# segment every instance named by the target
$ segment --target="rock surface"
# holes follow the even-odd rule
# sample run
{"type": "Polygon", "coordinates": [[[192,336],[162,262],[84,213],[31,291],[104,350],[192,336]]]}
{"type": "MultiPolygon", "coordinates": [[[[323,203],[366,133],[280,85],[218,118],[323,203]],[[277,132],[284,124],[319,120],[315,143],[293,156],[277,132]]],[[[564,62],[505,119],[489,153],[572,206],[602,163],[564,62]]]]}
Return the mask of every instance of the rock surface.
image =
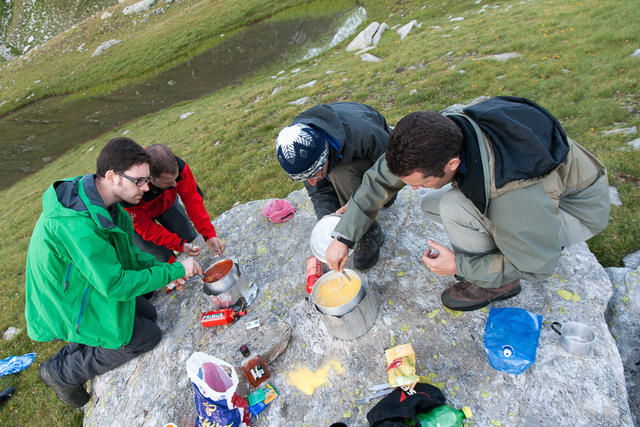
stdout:
{"type": "MultiPolygon", "coordinates": [[[[420,195],[429,190],[412,191],[405,187],[392,207],[382,210],[378,219],[387,236],[377,265],[361,274],[371,285],[380,305],[377,322],[365,336],[351,342],[332,338],[305,293],[306,260],[311,254],[307,240],[316,221],[310,200],[303,189],[287,196],[298,210],[291,222],[271,224],[259,214],[264,201],[253,201],[233,208],[214,221],[217,231],[227,244],[226,255],[236,259],[244,272],[260,289],[256,300],[249,308],[249,314],[258,316],[272,313],[292,327],[291,338],[285,351],[269,365],[271,381],[281,394],[253,423],[260,426],[327,425],[341,420],[348,425],[366,425],[366,413],[378,400],[356,407],[355,400],[368,394],[367,387],[386,381],[384,349],[410,341],[415,349],[418,372],[442,389],[451,406],[472,408],[475,426],[561,425],[570,420],[571,425],[606,426],[632,425],[621,359],[603,316],[613,289],[608,276],[584,243],[565,249],[555,274],[543,282],[524,282],[521,295],[493,305],[520,307],[543,316],[545,324],[541,332],[536,363],[518,377],[497,371],[490,367],[482,344],[488,310],[465,313],[444,310],[439,296],[453,278],[434,276],[419,260],[429,238],[448,244],[444,229],[426,218],[419,208],[420,195]],[[558,337],[549,327],[549,322],[574,320],[589,324],[598,337],[592,354],[581,358],[568,355],[560,346],[558,337]],[[309,396],[289,383],[298,378],[300,368],[308,369],[304,378],[318,380],[319,387],[309,396]]],[[[198,287],[187,287],[184,292],[156,296],[153,301],[159,309],[161,328],[166,332],[160,345],[151,352],[94,381],[95,394],[85,415],[86,425],[159,425],[172,420],[181,426],[192,425],[195,413],[192,390],[183,364],[193,351],[204,351],[216,356],[225,345],[218,331],[204,330],[197,320],[205,297],[198,287]]]]}
{"type": "Polygon", "coordinates": [[[610,330],[616,341],[624,367],[630,407],[636,423],[640,418],[640,368],[638,364],[640,360],[640,349],[638,345],[640,334],[640,250],[624,258],[623,263],[625,267],[621,268],[610,267],[605,269],[610,278],[613,285],[613,292],[606,314],[610,330]]]}
{"type": "Polygon", "coordinates": [[[388,27],[386,23],[379,24],[378,22],[372,22],[352,40],[346,48],[346,51],[355,51],[363,49],[367,47],[373,46],[377,45],[384,31],[388,27]]]}

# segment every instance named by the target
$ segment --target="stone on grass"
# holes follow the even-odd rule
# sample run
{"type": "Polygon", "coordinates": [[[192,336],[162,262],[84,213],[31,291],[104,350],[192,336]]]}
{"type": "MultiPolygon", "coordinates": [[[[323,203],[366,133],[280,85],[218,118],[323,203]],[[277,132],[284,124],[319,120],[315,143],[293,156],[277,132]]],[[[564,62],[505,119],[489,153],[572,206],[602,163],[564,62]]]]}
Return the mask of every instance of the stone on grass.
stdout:
{"type": "Polygon", "coordinates": [[[637,126],[631,126],[633,127],[621,128],[617,128],[612,130],[606,131],[601,132],[602,136],[607,136],[619,134],[628,135],[633,135],[637,133],[637,126]]]}
{"type": "Polygon", "coordinates": [[[360,57],[362,61],[369,62],[380,62],[381,60],[380,58],[368,53],[366,53],[360,56],[360,57]]]}
{"type": "Polygon", "coordinates": [[[505,62],[511,59],[521,56],[521,54],[516,52],[506,52],[508,53],[496,54],[487,56],[479,58],[477,59],[480,60],[487,60],[485,59],[494,60],[500,62],[505,62]]]}
{"type": "Polygon", "coordinates": [[[179,118],[180,120],[184,120],[190,116],[194,114],[194,112],[192,111],[188,112],[187,112],[180,115],[179,118]]]}
{"type": "Polygon", "coordinates": [[[633,148],[634,149],[640,149],[640,138],[638,138],[628,142],[627,144],[633,148]]]}
{"type": "Polygon", "coordinates": [[[363,49],[370,46],[377,46],[378,43],[384,31],[388,27],[386,23],[379,24],[378,22],[372,22],[351,41],[347,47],[345,51],[355,51],[363,49]]]}
{"type": "Polygon", "coordinates": [[[9,341],[13,339],[20,331],[19,329],[12,326],[5,330],[3,337],[4,340],[9,341]]]}
{"type": "Polygon", "coordinates": [[[142,0],[126,7],[122,10],[124,15],[129,15],[138,13],[148,9],[155,4],[155,0],[142,0]]]}
{"type": "Polygon", "coordinates": [[[110,18],[113,14],[113,13],[105,11],[101,16],[101,20],[104,20],[110,18]]]}
{"type": "Polygon", "coordinates": [[[91,56],[92,57],[98,56],[99,55],[104,51],[122,42],[122,40],[113,39],[109,39],[111,40],[106,41],[99,45],[91,56]]]}
{"type": "Polygon", "coordinates": [[[611,204],[617,206],[621,206],[622,204],[621,200],[619,196],[619,193],[616,187],[610,186],[609,187],[609,196],[611,204]]]}
{"type": "Polygon", "coordinates": [[[293,101],[288,102],[288,104],[295,105],[302,105],[306,104],[309,100],[310,98],[307,96],[300,98],[293,101]]]}
{"type": "Polygon", "coordinates": [[[631,56],[633,57],[640,58],[640,49],[636,49],[632,54],[631,56]]]}
{"type": "Polygon", "coordinates": [[[413,20],[408,23],[402,26],[396,31],[400,36],[401,40],[405,38],[414,26],[418,26],[419,27],[417,20],[413,20]]]}
{"type": "Polygon", "coordinates": [[[271,96],[276,95],[279,91],[283,89],[285,87],[280,86],[279,87],[275,87],[270,94],[271,96]]]}
{"type": "Polygon", "coordinates": [[[295,88],[298,89],[310,88],[312,87],[316,84],[317,80],[313,80],[309,82],[298,86],[295,88]]]}
{"type": "MultiPolygon", "coordinates": [[[[583,242],[564,249],[554,275],[538,282],[522,281],[523,293],[512,299],[492,304],[496,307],[521,307],[545,317],[534,365],[516,377],[493,369],[488,362],[482,339],[488,313],[485,309],[466,313],[444,310],[439,294],[454,281],[453,277],[439,277],[429,271],[420,260],[429,237],[446,245],[450,244],[442,226],[429,220],[420,210],[420,197],[430,190],[413,191],[405,187],[391,208],[381,210],[378,219],[386,236],[377,265],[359,273],[369,282],[381,310],[374,326],[367,334],[353,341],[338,340],[329,333],[314,306],[308,301],[305,286],[306,261],[311,255],[308,238],[317,220],[306,190],[293,191],[287,198],[298,210],[290,221],[273,225],[259,213],[266,200],[253,201],[236,206],[215,219],[214,226],[227,245],[225,255],[237,260],[244,275],[260,288],[254,303],[248,307],[249,316],[274,316],[292,327],[288,345],[278,358],[268,364],[272,382],[281,394],[254,422],[254,426],[327,425],[341,421],[350,426],[367,425],[366,414],[378,399],[358,407],[354,401],[367,393],[367,387],[387,380],[384,351],[394,345],[411,342],[416,353],[417,372],[441,388],[449,404],[456,407],[470,406],[475,426],[550,425],[567,423],[582,426],[632,425],[621,359],[603,315],[613,291],[609,277],[583,242]],[[573,320],[591,325],[598,337],[592,353],[583,357],[570,356],[561,348],[557,334],[550,329],[548,322],[573,320]],[[329,370],[322,385],[309,396],[290,383],[292,372],[304,367],[313,373],[329,370]]],[[[162,425],[170,420],[180,425],[193,425],[195,414],[193,391],[183,364],[194,351],[234,358],[234,350],[224,334],[243,333],[243,317],[231,327],[202,328],[199,322],[200,313],[207,309],[207,299],[198,286],[186,286],[184,291],[156,295],[151,301],[158,307],[163,339],[154,350],[93,381],[95,393],[87,408],[84,420],[85,425],[162,425]]],[[[347,268],[352,268],[353,259],[348,260],[347,268]]]]}

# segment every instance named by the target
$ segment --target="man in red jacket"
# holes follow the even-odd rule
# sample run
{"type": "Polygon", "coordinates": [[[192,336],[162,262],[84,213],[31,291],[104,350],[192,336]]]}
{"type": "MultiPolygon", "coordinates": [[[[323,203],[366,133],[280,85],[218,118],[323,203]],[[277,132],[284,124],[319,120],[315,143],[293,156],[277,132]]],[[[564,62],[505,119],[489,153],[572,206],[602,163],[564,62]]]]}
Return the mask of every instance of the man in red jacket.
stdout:
{"type": "Polygon", "coordinates": [[[150,190],[145,193],[140,204],[125,206],[133,221],[135,230],[134,242],[140,249],[153,255],[160,261],[172,263],[176,261],[174,251],[182,252],[190,256],[198,256],[201,248],[190,243],[196,238],[197,234],[194,226],[203,237],[207,245],[216,256],[224,251],[225,245],[218,237],[203,203],[203,196],[188,165],[181,159],[173,154],[167,146],[160,144],[153,144],[146,149],[150,159],[150,171],[151,177],[150,190]],[[177,200],[179,195],[184,207],[177,200]]]}

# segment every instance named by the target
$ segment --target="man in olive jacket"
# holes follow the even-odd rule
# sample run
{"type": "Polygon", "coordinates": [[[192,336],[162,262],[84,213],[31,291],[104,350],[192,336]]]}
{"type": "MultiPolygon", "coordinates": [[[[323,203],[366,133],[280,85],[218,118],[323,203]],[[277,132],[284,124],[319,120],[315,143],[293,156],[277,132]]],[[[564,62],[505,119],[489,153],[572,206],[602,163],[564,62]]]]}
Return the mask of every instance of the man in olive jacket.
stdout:
{"type": "MultiPolygon", "coordinates": [[[[378,159],[385,152],[388,136],[391,131],[384,117],[373,108],[365,104],[350,102],[338,102],[315,106],[299,114],[290,125],[281,130],[276,141],[276,153],[281,166],[294,180],[305,181],[304,185],[312,201],[318,219],[342,209],[361,184],[363,175],[378,159]]],[[[384,235],[378,223],[374,221],[370,224],[359,243],[354,254],[354,266],[359,269],[365,269],[374,265],[378,258],[384,235]]]]}
{"type": "MultiPolygon", "coordinates": [[[[379,208],[403,187],[441,189],[428,194],[422,201],[422,209],[431,218],[442,223],[449,237],[453,250],[430,240],[421,260],[437,275],[456,275],[459,281],[443,292],[441,298],[444,305],[455,310],[476,310],[496,300],[511,298],[520,292],[519,278],[538,280],[553,273],[564,247],[584,241],[604,229],[608,221],[610,205],[606,169],[591,153],[567,137],[560,123],[545,109],[525,98],[497,97],[465,107],[452,107],[440,113],[434,111],[411,113],[398,123],[390,137],[385,155],[368,171],[334,232],[335,236],[357,241],[377,214],[379,208]]],[[[330,268],[341,270],[348,256],[348,247],[335,238],[325,255],[330,268]]]]}
{"type": "Polygon", "coordinates": [[[82,385],[90,378],[108,371],[153,348],[160,341],[161,331],[155,323],[157,315],[154,306],[140,296],[173,281],[184,283],[183,279],[202,272],[199,265],[191,258],[176,264],[160,263],[151,255],[142,252],[135,247],[132,240],[133,226],[129,214],[120,206],[120,202],[138,203],[148,189],[149,177],[148,156],[140,146],[128,138],[115,138],[108,142],[97,158],[97,173],[55,182],[43,195],[43,211],[36,224],[29,245],[26,268],[26,315],[28,335],[36,341],[64,340],[70,342],[40,367],[40,378],[55,391],[60,400],[74,408],[82,407],[90,397],[82,385]]]}

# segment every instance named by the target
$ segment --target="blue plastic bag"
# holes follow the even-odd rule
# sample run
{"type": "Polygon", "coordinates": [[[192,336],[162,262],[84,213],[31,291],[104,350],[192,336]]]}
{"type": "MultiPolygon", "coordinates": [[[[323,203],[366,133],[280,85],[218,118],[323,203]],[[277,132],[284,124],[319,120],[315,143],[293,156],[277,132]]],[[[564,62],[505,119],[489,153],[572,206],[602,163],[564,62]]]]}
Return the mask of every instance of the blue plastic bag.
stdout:
{"type": "Polygon", "coordinates": [[[35,358],[36,353],[30,353],[20,356],[11,356],[4,359],[0,361],[0,377],[19,372],[25,369],[32,364],[35,358]]]}
{"type": "Polygon", "coordinates": [[[494,369],[513,374],[520,374],[535,362],[537,348],[542,320],[542,316],[534,314],[520,308],[491,308],[485,327],[484,338],[485,349],[490,363],[494,369]]]}

